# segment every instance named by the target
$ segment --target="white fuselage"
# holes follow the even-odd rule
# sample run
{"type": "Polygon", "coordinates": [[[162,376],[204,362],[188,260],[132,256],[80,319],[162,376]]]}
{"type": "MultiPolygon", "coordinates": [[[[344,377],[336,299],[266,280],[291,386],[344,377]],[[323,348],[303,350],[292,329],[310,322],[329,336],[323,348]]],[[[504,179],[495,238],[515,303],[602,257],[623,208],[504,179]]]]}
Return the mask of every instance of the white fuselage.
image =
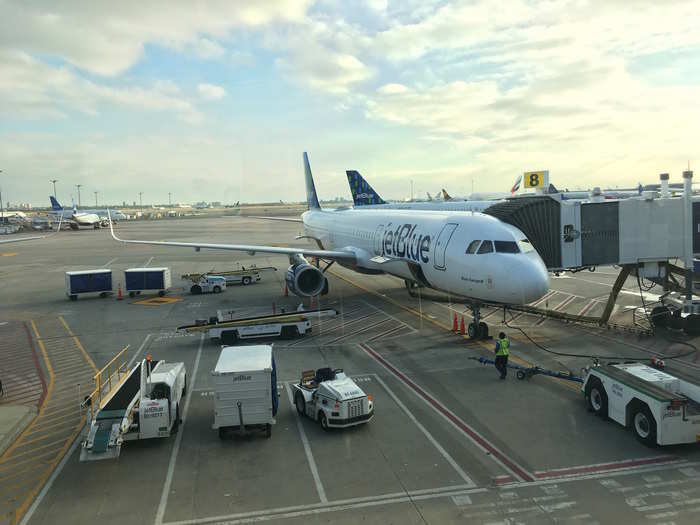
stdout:
{"type": "Polygon", "coordinates": [[[525,304],[536,300],[547,292],[549,285],[547,269],[539,256],[532,248],[521,231],[493,217],[479,213],[465,212],[377,209],[347,209],[337,211],[309,210],[302,215],[306,235],[315,239],[327,250],[345,250],[355,252],[356,263],[338,263],[364,273],[386,273],[440,290],[490,303],[525,304]],[[466,253],[470,244],[478,240],[521,243],[517,253],[466,253]]]}

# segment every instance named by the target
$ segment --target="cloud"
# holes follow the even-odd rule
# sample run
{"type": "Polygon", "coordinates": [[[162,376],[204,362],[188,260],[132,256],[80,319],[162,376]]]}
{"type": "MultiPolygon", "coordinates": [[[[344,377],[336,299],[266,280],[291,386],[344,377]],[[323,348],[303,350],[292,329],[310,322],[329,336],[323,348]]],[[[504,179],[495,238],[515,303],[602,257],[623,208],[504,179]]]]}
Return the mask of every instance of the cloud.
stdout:
{"type": "Polygon", "coordinates": [[[226,52],[225,48],[218,43],[207,38],[199,38],[193,46],[197,56],[203,59],[214,59],[221,58],[226,52]]]}
{"type": "Polygon", "coordinates": [[[368,79],[373,75],[371,69],[353,55],[341,53],[315,46],[309,45],[308,47],[294,50],[288,58],[277,59],[275,63],[286,75],[313,88],[336,94],[345,94],[349,92],[351,87],[368,79]]]}
{"type": "Polygon", "coordinates": [[[208,100],[217,100],[222,98],[226,96],[226,90],[221,86],[205,83],[200,83],[197,88],[201,98],[208,100]]]}
{"type": "Polygon", "coordinates": [[[73,111],[89,115],[98,115],[102,109],[117,106],[149,111],[159,111],[172,112],[187,122],[194,123],[201,121],[201,115],[191,103],[182,97],[177,86],[170,82],[157,82],[150,87],[125,84],[118,87],[99,84],[78,76],[69,67],[52,67],[25,53],[19,52],[0,51],[0,99],[4,100],[0,108],[0,114],[31,119],[65,117],[73,111]]]}
{"type": "Polygon", "coordinates": [[[213,0],[205,4],[195,6],[189,2],[172,2],[165,0],[155,0],[147,2],[133,2],[122,4],[81,1],[54,3],[50,5],[11,1],[0,3],[0,48],[20,50],[30,53],[58,57],[77,67],[95,74],[107,76],[115,76],[127,70],[141,58],[146,44],[151,43],[176,49],[191,45],[210,57],[219,53],[215,39],[225,37],[234,28],[259,28],[274,22],[300,20],[306,11],[310,0],[264,0],[253,2],[233,2],[225,0],[213,0]]]}

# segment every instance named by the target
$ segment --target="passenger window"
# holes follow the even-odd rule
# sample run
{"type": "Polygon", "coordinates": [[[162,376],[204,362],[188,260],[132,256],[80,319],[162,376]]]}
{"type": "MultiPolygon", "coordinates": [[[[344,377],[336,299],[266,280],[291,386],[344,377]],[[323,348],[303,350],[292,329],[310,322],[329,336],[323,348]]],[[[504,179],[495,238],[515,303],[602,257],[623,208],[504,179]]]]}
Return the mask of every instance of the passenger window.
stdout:
{"type": "Polygon", "coordinates": [[[488,240],[483,242],[477,252],[477,254],[482,254],[489,253],[493,252],[493,245],[491,241],[488,240]]]}
{"type": "Polygon", "coordinates": [[[479,246],[480,240],[473,240],[469,245],[466,251],[466,254],[472,254],[476,253],[477,247],[479,246]]]}
{"type": "Polygon", "coordinates": [[[513,241],[494,241],[495,251],[499,253],[519,253],[519,249],[517,243],[513,241]]]}

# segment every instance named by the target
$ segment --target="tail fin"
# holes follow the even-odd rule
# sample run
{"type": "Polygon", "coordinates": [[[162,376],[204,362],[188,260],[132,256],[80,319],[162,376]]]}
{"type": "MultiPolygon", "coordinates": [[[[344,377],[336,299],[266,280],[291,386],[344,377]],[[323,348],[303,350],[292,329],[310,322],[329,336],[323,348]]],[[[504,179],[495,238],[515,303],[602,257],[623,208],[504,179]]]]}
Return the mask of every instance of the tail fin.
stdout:
{"type": "Polygon", "coordinates": [[[318,199],[311,171],[307,152],[304,152],[303,155],[305,175],[305,179],[307,199],[307,204],[309,209],[320,209],[320,205],[318,199]]]}
{"type": "Polygon", "coordinates": [[[550,194],[555,194],[560,193],[552,183],[550,183],[549,186],[547,193],[550,194]]]}
{"type": "Polygon", "coordinates": [[[426,193],[428,201],[433,201],[433,199],[431,195],[426,190],[426,193]]]}
{"type": "Polygon", "coordinates": [[[55,196],[50,196],[50,199],[52,210],[56,211],[60,211],[64,209],[63,208],[54,197],[55,196]]]}
{"type": "Polygon", "coordinates": [[[382,204],[386,203],[376,192],[370,185],[361,175],[360,173],[354,170],[347,170],[346,173],[355,206],[382,204]]]}
{"type": "Polygon", "coordinates": [[[520,185],[522,181],[522,175],[519,175],[513,185],[511,189],[511,194],[515,194],[520,188],[520,185]]]}
{"type": "Polygon", "coordinates": [[[440,191],[442,191],[443,200],[445,201],[449,201],[452,200],[452,197],[448,194],[444,188],[440,191]]]}

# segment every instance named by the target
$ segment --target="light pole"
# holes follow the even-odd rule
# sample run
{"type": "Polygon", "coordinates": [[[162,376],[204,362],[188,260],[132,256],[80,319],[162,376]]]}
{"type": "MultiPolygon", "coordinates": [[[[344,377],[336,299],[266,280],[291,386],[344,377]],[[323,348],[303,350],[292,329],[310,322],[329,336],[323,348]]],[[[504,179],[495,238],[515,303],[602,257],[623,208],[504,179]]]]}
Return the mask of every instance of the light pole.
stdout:
{"type": "Polygon", "coordinates": [[[97,208],[98,204],[98,191],[94,191],[95,199],[95,205],[97,208]]]}
{"type": "Polygon", "coordinates": [[[59,180],[55,179],[50,180],[50,181],[53,185],[54,200],[55,199],[57,198],[56,193],[56,182],[59,180]]]}
{"type": "Polygon", "coordinates": [[[139,192],[139,196],[140,204],[141,214],[143,211],[142,196],[143,192],[139,192]]]}
{"type": "Polygon", "coordinates": [[[80,188],[84,185],[80,184],[77,184],[76,186],[78,193],[78,207],[81,207],[81,203],[80,188]]]}
{"type": "Polygon", "coordinates": [[[172,207],[171,196],[171,192],[168,192],[169,202],[169,207],[172,207]]]}
{"type": "MultiPolygon", "coordinates": [[[[2,193],[1,186],[0,189],[0,222],[4,222],[4,213],[3,208],[2,193]]],[[[3,170],[0,170],[0,172],[1,174],[3,170]]]]}

